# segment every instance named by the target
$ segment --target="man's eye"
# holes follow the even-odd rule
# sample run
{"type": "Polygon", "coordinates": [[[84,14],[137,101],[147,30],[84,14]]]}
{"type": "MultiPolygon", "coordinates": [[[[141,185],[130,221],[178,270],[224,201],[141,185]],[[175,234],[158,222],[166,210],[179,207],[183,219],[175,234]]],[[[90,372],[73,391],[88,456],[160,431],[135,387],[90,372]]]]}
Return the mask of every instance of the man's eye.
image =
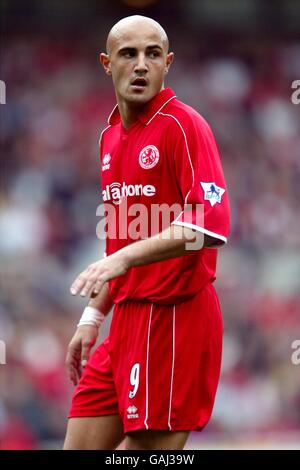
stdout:
{"type": "Polygon", "coordinates": [[[134,57],[135,54],[134,51],[125,51],[123,54],[123,55],[125,58],[129,58],[134,57]]]}
{"type": "Polygon", "coordinates": [[[152,59],[157,57],[159,56],[159,52],[155,51],[149,53],[149,57],[152,59]]]}

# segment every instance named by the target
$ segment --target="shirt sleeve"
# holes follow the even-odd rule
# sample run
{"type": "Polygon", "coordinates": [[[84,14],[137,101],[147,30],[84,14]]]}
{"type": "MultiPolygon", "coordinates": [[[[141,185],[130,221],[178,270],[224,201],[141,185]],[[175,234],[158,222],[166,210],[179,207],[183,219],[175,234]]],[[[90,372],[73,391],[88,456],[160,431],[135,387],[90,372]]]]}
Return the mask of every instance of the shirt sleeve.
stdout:
{"type": "Polygon", "coordinates": [[[219,245],[227,242],[230,226],[230,214],[228,194],[216,141],[210,128],[204,119],[197,115],[181,121],[173,116],[177,124],[173,128],[173,155],[175,163],[175,171],[177,182],[183,198],[183,211],[171,224],[185,226],[215,238],[215,244],[219,245]]]}

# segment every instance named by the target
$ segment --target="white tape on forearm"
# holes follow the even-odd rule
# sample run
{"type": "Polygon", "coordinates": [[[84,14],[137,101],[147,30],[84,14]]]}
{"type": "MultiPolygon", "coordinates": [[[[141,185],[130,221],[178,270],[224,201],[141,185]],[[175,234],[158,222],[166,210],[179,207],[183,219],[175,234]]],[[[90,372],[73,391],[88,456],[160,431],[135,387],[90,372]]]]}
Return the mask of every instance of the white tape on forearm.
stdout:
{"type": "Polygon", "coordinates": [[[85,307],[85,308],[81,318],[77,326],[86,325],[93,325],[99,327],[103,322],[105,318],[105,315],[96,308],[89,306],[85,307]]]}

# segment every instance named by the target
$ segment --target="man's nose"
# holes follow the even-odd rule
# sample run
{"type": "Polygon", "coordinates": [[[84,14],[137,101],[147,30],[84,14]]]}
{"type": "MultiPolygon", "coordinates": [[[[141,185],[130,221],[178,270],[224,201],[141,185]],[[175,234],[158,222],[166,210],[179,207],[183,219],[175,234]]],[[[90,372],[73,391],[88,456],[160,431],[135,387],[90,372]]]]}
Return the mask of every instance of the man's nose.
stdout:
{"type": "Polygon", "coordinates": [[[148,69],[148,68],[145,55],[141,53],[137,57],[137,61],[135,67],[135,72],[139,72],[139,73],[143,72],[145,73],[148,69]]]}

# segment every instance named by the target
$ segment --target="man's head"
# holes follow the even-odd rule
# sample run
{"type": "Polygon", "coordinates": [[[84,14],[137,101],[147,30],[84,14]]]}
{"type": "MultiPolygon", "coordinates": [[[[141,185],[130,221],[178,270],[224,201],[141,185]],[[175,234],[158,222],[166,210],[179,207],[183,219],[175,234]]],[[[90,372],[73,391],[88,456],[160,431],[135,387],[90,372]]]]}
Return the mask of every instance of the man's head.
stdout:
{"type": "Polygon", "coordinates": [[[168,52],[169,42],[166,33],[159,23],[150,18],[137,15],[124,18],[113,26],[108,35],[106,47],[107,47],[107,54],[100,53],[100,60],[107,74],[112,75],[112,77],[118,100],[133,106],[139,106],[144,104],[157,94],[163,87],[165,77],[173,60],[174,54],[168,52]]]}

